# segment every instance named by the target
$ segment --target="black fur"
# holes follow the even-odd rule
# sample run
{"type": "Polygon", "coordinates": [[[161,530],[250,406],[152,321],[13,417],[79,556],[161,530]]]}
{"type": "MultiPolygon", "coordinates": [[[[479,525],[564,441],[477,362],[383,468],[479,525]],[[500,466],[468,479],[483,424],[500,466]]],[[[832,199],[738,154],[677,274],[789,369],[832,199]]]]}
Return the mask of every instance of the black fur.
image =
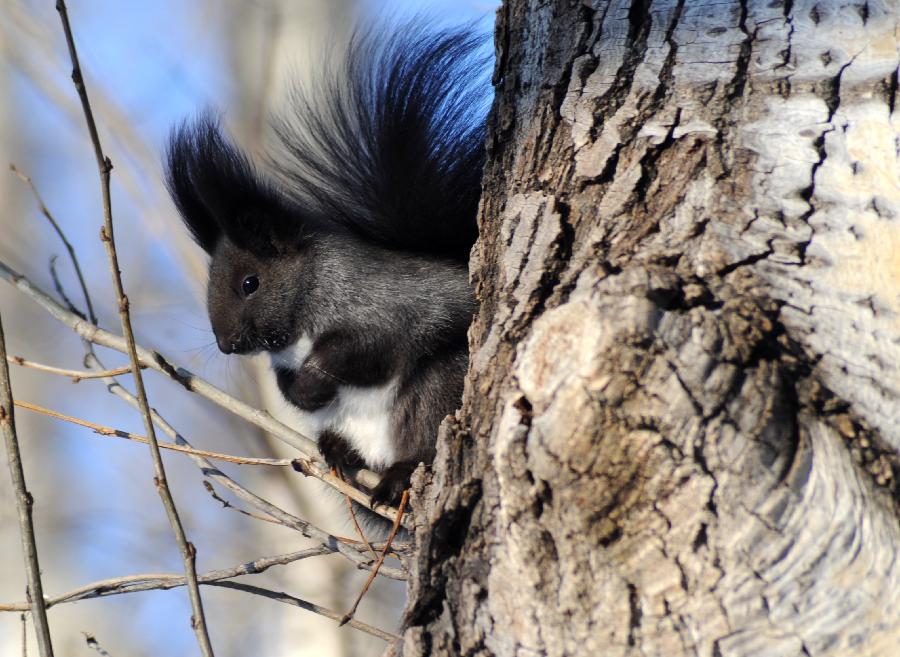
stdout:
{"type": "Polygon", "coordinates": [[[291,116],[276,122],[283,150],[270,161],[275,174],[265,174],[223,136],[215,120],[207,115],[172,132],[167,155],[167,183],[180,213],[199,245],[211,255],[207,305],[218,344],[225,353],[281,352],[274,363],[279,389],[295,407],[310,414],[338,407],[353,390],[391,389],[390,426],[391,459],[366,460],[361,446],[329,425],[316,436],[327,463],[342,467],[368,466],[386,474],[373,496],[378,501],[396,502],[416,464],[432,461],[438,423],[459,404],[467,361],[466,332],[476,305],[467,281],[466,261],[477,232],[475,223],[483,162],[483,132],[487,98],[486,63],[478,54],[482,41],[466,29],[435,31],[420,24],[408,24],[353,39],[342,65],[326,67],[319,83],[293,94],[291,116]],[[284,361],[287,346],[310,345],[299,362],[284,361]],[[247,294],[246,279],[258,279],[258,288],[247,294]]]}
{"type": "Polygon", "coordinates": [[[484,157],[484,117],[486,110],[486,58],[479,53],[485,39],[467,30],[432,31],[420,23],[409,23],[392,30],[354,36],[340,65],[329,65],[318,82],[305,89],[297,86],[292,98],[292,114],[277,123],[278,134],[289,157],[275,162],[281,177],[299,197],[333,222],[387,248],[442,255],[465,261],[477,235],[476,216],[484,157]]]}
{"type": "Polygon", "coordinates": [[[329,429],[325,429],[318,435],[318,447],[327,465],[342,471],[348,468],[355,469],[365,467],[365,463],[362,458],[346,440],[343,436],[329,429]]]}

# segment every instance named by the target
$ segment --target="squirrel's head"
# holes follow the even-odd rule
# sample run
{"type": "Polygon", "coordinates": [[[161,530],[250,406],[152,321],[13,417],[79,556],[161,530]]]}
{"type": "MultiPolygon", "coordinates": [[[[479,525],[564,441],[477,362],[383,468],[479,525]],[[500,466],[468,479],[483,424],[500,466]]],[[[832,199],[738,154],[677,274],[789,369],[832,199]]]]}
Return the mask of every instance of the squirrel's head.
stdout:
{"type": "Polygon", "coordinates": [[[247,156],[224,138],[215,120],[205,115],[192,124],[185,123],[173,132],[167,150],[167,185],[186,225],[199,245],[211,256],[208,287],[208,311],[219,348],[222,352],[242,354],[283,349],[297,339],[299,300],[310,282],[314,233],[301,210],[293,206],[279,190],[262,178],[247,156]]]}
{"type": "Polygon", "coordinates": [[[263,351],[280,351],[298,339],[298,315],[301,311],[302,290],[310,286],[312,273],[310,265],[311,254],[302,249],[263,255],[246,250],[235,244],[227,236],[217,241],[210,263],[207,296],[209,317],[220,350],[224,353],[248,354],[263,351]]]}

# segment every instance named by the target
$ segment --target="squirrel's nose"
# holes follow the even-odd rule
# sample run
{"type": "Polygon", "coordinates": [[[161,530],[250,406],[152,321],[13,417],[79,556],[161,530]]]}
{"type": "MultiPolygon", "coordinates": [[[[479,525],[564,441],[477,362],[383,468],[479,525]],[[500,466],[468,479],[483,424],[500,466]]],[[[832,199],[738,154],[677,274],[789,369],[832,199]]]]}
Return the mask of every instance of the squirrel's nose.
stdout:
{"type": "Polygon", "coordinates": [[[219,348],[222,353],[226,354],[230,354],[234,352],[234,342],[230,338],[220,337],[217,336],[217,343],[219,348]]]}

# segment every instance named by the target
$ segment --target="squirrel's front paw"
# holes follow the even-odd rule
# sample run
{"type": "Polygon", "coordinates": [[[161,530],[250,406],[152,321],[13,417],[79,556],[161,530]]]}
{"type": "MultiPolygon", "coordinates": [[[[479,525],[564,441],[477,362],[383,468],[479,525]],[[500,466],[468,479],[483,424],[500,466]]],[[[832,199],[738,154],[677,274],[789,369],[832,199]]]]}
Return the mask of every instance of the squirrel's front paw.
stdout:
{"type": "Polygon", "coordinates": [[[338,385],[334,379],[319,371],[307,368],[296,370],[281,368],[276,368],[276,381],[285,398],[303,411],[311,412],[320,409],[333,401],[337,395],[338,385]]]}
{"type": "Polygon", "coordinates": [[[410,476],[419,463],[407,462],[398,462],[389,467],[383,474],[381,480],[373,490],[371,496],[371,506],[373,507],[377,504],[385,504],[397,507],[401,499],[403,491],[410,487],[410,476]]]}
{"type": "Polygon", "coordinates": [[[328,466],[340,470],[348,468],[357,469],[365,467],[363,460],[344,437],[332,430],[326,429],[321,432],[318,437],[318,448],[328,466]]]}

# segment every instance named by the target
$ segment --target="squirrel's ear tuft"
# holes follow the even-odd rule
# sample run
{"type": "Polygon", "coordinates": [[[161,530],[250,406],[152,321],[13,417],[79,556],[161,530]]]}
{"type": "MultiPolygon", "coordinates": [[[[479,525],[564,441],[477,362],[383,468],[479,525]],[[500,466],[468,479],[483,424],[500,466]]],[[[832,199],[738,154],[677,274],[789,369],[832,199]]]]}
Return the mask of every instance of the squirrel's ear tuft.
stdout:
{"type": "Polygon", "coordinates": [[[279,192],[264,180],[246,155],[223,136],[217,120],[209,113],[193,121],[183,123],[171,132],[166,154],[166,182],[170,193],[186,225],[197,242],[207,253],[211,253],[223,234],[240,247],[255,251],[270,252],[275,243],[291,239],[290,233],[299,234],[301,227],[279,192]]]}

